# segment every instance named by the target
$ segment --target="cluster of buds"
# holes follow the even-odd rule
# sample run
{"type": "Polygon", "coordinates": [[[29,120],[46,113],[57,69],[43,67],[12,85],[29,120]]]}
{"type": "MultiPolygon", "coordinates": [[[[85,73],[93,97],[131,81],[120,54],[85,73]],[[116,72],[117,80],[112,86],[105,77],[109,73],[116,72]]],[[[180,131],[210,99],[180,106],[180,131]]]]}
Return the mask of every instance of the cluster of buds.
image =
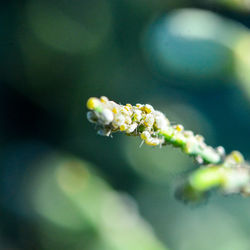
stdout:
{"type": "Polygon", "coordinates": [[[87,117],[90,122],[96,124],[98,128],[98,134],[108,136],[117,131],[123,132],[129,135],[139,136],[146,144],[153,146],[169,144],[181,148],[183,152],[191,156],[195,157],[196,161],[202,166],[191,174],[189,177],[178,190],[177,194],[182,200],[195,201],[202,199],[212,188],[220,188],[225,194],[235,193],[239,193],[250,196],[250,166],[245,162],[243,157],[239,152],[234,151],[226,157],[224,147],[213,148],[204,142],[204,138],[200,135],[196,135],[191,131],[184,130],[183,125],[171,125],[169,121],[164,114],[156,110],[149,104],[144,105],[140,104],[133,106],[131,104],[121,105],[107,99],[107,97],[96,98],[92,97],[87,102],[87,106],[90,111],[87,113],[87,117]]]}
{"type": "Polygon", "coordinates": [[[136,106],[132,106],[131,104],[121,105],[118,104],[113,101],[109,101],[107,97],[101,97],[100,99],[92,97],[87,101],[87,106],[91,111],[87,112],[87,117],[89,121],[98,125],[99,129],[97,134],[108,136],[112,133],[117,131],[124,132],[128,135],[140,136],[143,141],[147,144],[153,146],[162,145],[166,140],[158,133],[162,130],[166,129],[170,124],[167,118],[160,112],[155,110],[152,106],[148,104],[144,105],[140,104],[136,104],[136,106]]]}
{"type": "Polygon", "coordinates": [[[195,157],[198,163],[217,163],[221,162],[224,156],[224,150],[221,146],[215,149],[205,144],[204,139],[201,135],[196,135],[191,131],[186,131],[182,125],[171,125],[169,121],[163,113],[155,109],[149,104],[142,105],[137,103],[134,107],[130,104],[120,105],[110,100],[104,96],[100,98],[91,97],[87,102],[87,107],[90,111],[87,113],[87,117],[90,122],[97,124],[98,128],[98,134],[108,136],[117,131],[124,132],[128,135],[140,136],[141,139],[147,144],[153,146],[168,144],[179,147],[187,154],[195,157]]]}

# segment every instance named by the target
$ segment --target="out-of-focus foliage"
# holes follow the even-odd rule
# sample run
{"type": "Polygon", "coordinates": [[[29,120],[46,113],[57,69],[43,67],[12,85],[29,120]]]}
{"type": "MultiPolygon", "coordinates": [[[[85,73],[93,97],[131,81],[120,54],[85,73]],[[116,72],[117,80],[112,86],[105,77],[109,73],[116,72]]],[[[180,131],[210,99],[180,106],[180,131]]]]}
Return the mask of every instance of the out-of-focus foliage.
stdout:
{"type": "Polygon", "coordinates": [[[81,1],[41,0],[3,1],[0,7],[1,62],[0,73],[0,172],[1,178],[0,223],[0,249],[71,249],[98,250],[113,249],[120,250],[143,249],[158,250],[162,249],[191,250],[211,249],[220,250],[248,250],[250,227],[249,198],[215,196],[206,203],[197,207],[184,206],[173,198],[174,185],[194,166],[192,160],[182,156],[178,150],[141,147],[134,138],[126,138],[115,135],[111,138],[98,137],[87,120],[85,104],[88,97],[105,95],[124,104],[150,103],[167,115],[172,123],[183,123],[185,127],[205,136],[207,142],[214,146],[223,145],[227,152],[237,149],[249,160],[250,116],[250,62],[249,32],[250,24],[248,1],[146,0],[87,0],[81,1]]]}
{"type": "Polygon", "coordinates": [[[146,44],[145,49],[151,64],[165,76],[172,74],[179,79],[190,79],[191,83],[195,79],[197,83],[204,81],[210,84],[215,84],[216,80],[222,82],[230,82],[230,80],[237,72],[237,62],[243,60],[246,55],[242,56],[241,50],[250,52],[248,48],[244,47],[245,41],[249,41],[250,31],[241,24],[221,17],[209,11],[194,9],[180,9],[172,12],[154,22],[146,35],[146,44]]]}
{"type": "Polygon", "coordinates": [[[157,249],[162,250],[166,249],[162,244],[157,241],[151,228],[139,217],[136,205],[132,199],[128,196],[120,194],[112,190],[108,184],[95,174],[91,172],[95,169],[87,163],[70,157],[63,157],[59,155],[53,154],[40,164],[41,169],[38,176],[33,176],[33,180],[31,186],[27,187],[33,210],[41,217],[39,225],[40,232],[47,236],[41,243],[45,249],[115,249],[119,250],[128,249],[134,250],[144,249],[149,250],[157,249]],[[71,237],[70,242],[67,237],[64,239],[61,234],[65,235],[70,234],[71,237]]]}
{"type": "Polygon", "coordinates": [[[109,34],[111,26],[112,15],[109,2],[105,0],[99,1],[89,1],[87,4],[83,2],[69,3],[61,3],[59,7],[55,1],[38,1],[34,0],[29,2],[27,6],[27,16],[33,32],[41,42],[55,49],[63,51],[67,53],[90,53],[98,48],[104,41],[104,40],[109,34]]]}
{"type": "Polygon", "coordinates": [[[250,9],[250,1],[248,0],[205,0],[204,2],[208,4],[209,4],[217,5],[221,7],[226,7],[226,8],[238,11],[240,11],[244,12],[249,13],[250,9]]]}

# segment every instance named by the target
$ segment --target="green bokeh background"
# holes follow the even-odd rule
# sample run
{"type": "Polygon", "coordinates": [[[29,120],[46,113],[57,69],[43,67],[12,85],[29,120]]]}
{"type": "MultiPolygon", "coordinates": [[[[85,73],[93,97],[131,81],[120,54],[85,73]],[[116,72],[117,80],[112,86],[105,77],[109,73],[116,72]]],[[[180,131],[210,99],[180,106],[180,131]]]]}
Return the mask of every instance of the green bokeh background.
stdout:
{"type": "Polygon", "coordinates": [[[154,148],[140,145],[139,139],[116,134],[111,138],[97,136],[95,129],[86,119],[86,100],[91,96],[106,96],[119,103],[149,103],[166,114],[173,124],[181,123],[186,128],[203,135],[211,146],[223,145],[227,152],[238,149],[249,161],[250,112],[250,1],[215,0],[211,1],[192,0],[27,0],[1,1],[0,10],[0,103],[0,249],[81,250],[250,250],[250,199],[237,196],[225,197],[219,194],[212,194],[208,201],[197,206],[184,204],[174,198],[175,187],[195,166],[194,161],[172,147],[154,148]]]}

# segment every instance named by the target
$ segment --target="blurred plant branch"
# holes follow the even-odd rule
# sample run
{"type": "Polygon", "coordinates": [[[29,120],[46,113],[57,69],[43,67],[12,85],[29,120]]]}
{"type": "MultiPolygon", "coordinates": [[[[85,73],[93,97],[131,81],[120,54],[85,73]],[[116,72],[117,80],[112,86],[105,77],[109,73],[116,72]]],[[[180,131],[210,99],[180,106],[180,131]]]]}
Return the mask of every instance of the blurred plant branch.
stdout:
{"type": "Polygon", "coordinates": [[[242,11],[247,12],[250,10],[250,4],[249,0],[212,0],[214,1],[209,1],[210,5],[212,3],[217,4],[228,7],[234,10],[238,10],[242,11]]]}
{"type": "Polygon", "coordinates": [[[168,249],[156,236],[152,228],[141,216],[133,199],[129,196],[116,191],[104,181],[102,177],[95,173],[94,167],[90,163],[71,156],[67,156],[56,153],[52,153],[39,163],[42,167],[40,173],[36,178],[35,184],[32,189],[32,205],[34,209],[41,217],[40,223],[41,229],[46,236],[44,244],[46,244],[44,249],[61,249],[77,249],[128,250],[166,250],[168,249]],[[80,241],[81,245],[74,246],[76,241],[80,241]],[[67,237],[73,237],[70,244],[67,237]],[[46,222],[47,227],[41,226],[46,222]]]}
{"type": "Polygon", "coordinates": [[[199,169],[194,171],[181,186],[177,192],[178,197],[186,201],[195,201],[203,199],[207,192],[214,188],[220,188],[225,194],[236,193],[240,193],[246,195],[250,195],[250,166],[245,161],[240,152],[234,151],[226,156],[224,148],[220,146],[216,148],[207,145],[201,135],[196,135],[191,131],[184,130],[183,125],[171,125],[169,121],[164,114],[156,110],[149,104],[144,105],[140,104],[133,106],[131,104],[121,105],[109,100],[105,97],[98,98],[92,97],[87,102],[87,106],[90,111],[86,114],[89,121],[96,124],[98,128],[98,134],[108,136],[115,132],[124,132],[128,135],[133,136],[139,136],[142,140],[142,142],[152,146],[160,146],[168,144],[179,148],[187,155],[194,157],[195,161],[200,165],[199,169]]]}

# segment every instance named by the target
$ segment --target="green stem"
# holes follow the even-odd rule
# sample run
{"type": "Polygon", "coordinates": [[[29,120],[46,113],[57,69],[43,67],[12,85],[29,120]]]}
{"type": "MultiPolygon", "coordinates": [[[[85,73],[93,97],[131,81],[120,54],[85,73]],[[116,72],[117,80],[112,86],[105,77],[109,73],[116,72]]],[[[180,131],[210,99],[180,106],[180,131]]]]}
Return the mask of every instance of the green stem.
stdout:
{"type": "Polygon", "coordinates": [[[179,133],[176,133],[175,129],[169,129],[168,131],[164,130],[165,131],[160,131],[159,135],[161,135],[165,138],[166,142],[172,144],[172,145],[180,148],[187,154],[191,156],[198,157],[198,156],[202,158],[203,159],[205,163],[210,163],[217,164],[221,162],[222,162],[222,156],[216,150],[211,147],[204,144],[205,143],[201,144],[198,140],[193,140],[191,143],[183,134],[179,133]]]}

